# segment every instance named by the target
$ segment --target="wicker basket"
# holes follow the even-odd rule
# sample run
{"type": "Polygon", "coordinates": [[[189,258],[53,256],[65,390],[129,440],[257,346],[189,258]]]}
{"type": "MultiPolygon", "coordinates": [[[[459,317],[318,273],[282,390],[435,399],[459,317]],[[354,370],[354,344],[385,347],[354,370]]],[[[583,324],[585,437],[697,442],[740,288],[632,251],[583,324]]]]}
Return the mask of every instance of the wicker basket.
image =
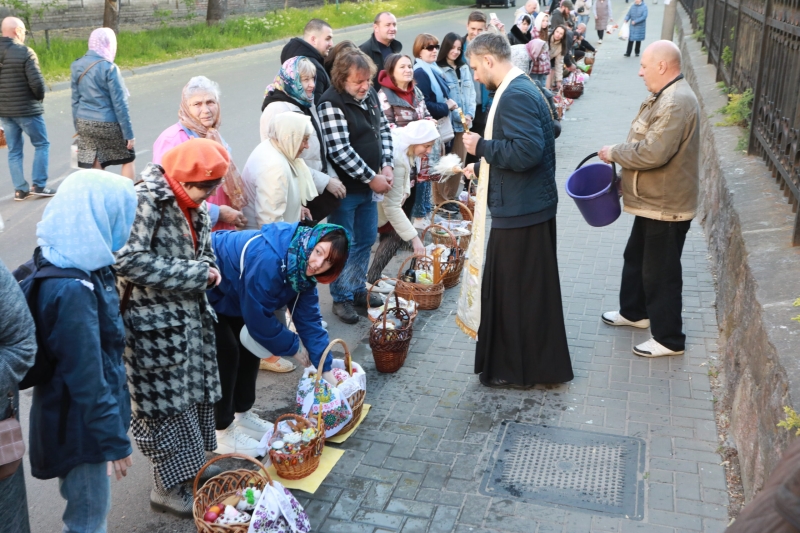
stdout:
{"type": "Polygon", "coordinates": [[[594,64],[595,62],[595,54],[592,52],[586,52],[586,54],[584,57],[584,64],[588,66],[594,64]]]}
{"type": "Polygon", "coordinates": [[[208,508],[235,494],[239,490],[243,490],[250,487],[253,480],[254,487],[262,491],[267,484],[273,483],[264,465],[257,460],[247,455],[234,453],[220,455],[212,459],[203,466],[195,477],[193,488],[194,501],[193,508],[193,514],[198,533],[247,533],[250,523],[242,524],[221,525],[205,522],[204,516],[208,508]],[[202,487],[198,488],[202,473],[213,463],[225,458],[234,458],[243,459],[255,464],[260,470],[241,469],[230,471],[226,471],[208,480],[202,487]]]}
{"type": "Polygon", "coordinates": [[[466,256],[463,249],[457,246],[455,237],[448,229],[441,226],[432,224],[423,231],[421,238],[424,241],[426,233],[432,228],[436,227],[441,229],[448,233],[450,242],[441,243],[455,251],[454,255],[448,258],[447,262],[442,264],[441,271],[441,280],[444,285],[445,289],[453,288],[460,283],[461,275],[465,261],[466,256]]]}
{"type": "MultiPolygon", "coordinates": [[[[317,436],[297,452],[291,454],[279,453],[270,448],[269,456],[278,475],[283,479],[294,480],[305,478],[318,468],[325,441],[325,433],[321,418],[321,409],[317,421],[317,436]]],[[[282,420],[291,419],[302,421],[304,417],[290,413],[282,415],[274,422],[274,433],[278,432],[278,425],[282,420]]],[[[317,373],[317,385],[322,373],[317,373]]]]}
{"type": "Polygon", "coordinates": [[[438,308],[442,302],[445,289],[443,282],[435,283],[429,285],[404,281],[400,278],[406,265],[410,259],[415,259],[423,264],[423,266],[433,266],[432,258],[425,256],[410,256],[403,261],[400,267],[395,291],[397,295],[407,300],[414,299],[417,303],[417,309],[426,310],[433,310],[438,308]]]}
{"type": "Polygon", "coordinates": [[[402,367],[406,359],[413,333],[413,322],[407,310],[399,307],[398,295],[394,291],[396,307],[386,309],[381,315],[381,320],[372,324],[369,335],[369,344],[373,354],[377,370],[382,373],[394,373],[402,367]],[[406,327],[391,329],[386,328],[388,314],[406,322],[406,327]]]}
{"type": "MultiPolygon", "coordinates": [[[[441,203],[434,208],[431,217],[431,221],[433,222],[438,211],[443,211],[448,214],[445,218],[449,221],[453,220],[453,214],[441,209],[443,205],[450,203],[456,204],[459,208],[460,214],[463,220],[469,221],[473,221],[473,214],[467,205],[464,204],[455,200],[448,200],[441,203]]],[[[456,237],[457,246],[463,250],[468,250],[472,235],[471,232],[469,234],[456,237]]],[[[438,235],[435,233],[431,233],[432,241],[437,244],[449,245],[449,240],[446,236],[438,235]]]]}
{"type": "MultiPolygon", "coordinates": [[[[360,420],[366,392],[365,390],[359,390],[354,393],[347,399],[353,414],[351,421],[346,424],[338,433],[342,434],[354,429],[360,420]]],[[[331,341],[321,357],[317,373],[317,380],[315,386],[315,391],[322,374],[324,362],[335,344],[341,344],[344,349],[345,355],[345,368],[352,377],[353,372],[352,365],[352,358],[349,349],[344,340],[338,338],[331,341]]]]}
{"type": "MultiPolygon", "coordinates": [[[[376,308],[368,308],[367,313],[367,317],[370,322],[374,323],[381,319],[382,312],[377,317],[373,317],[369,312],[370,309],[378,309],[376,308]]],[[[418,306],[415,304],[413,313],[411,313],[406,310],[409,316],[412,323],[418,315],[418,306]]],[[[372,284],[368,290],[367,295],[367,302],[369,302],[369,298],[373,289],[376,284],[372,284]]],[[[397,297],[395,290],[391,290],[393,291],[386,296],[386,301],[389,302],[389,297],[393,294],[397,297]]],[[[395,282],[400,281],[394,278],[388,278],[390,279],[394,279],[395,282]]],[[[415,302],[412,297],[409,301],[415,302]]],[[[397,303],[399,307],[399,302],[397,302],[397,303]]]]}
{"type": "Polygon", "coordinates": [[[563,93],[566,98],[575,99],[579,98],[583,94],[584,88],[583,83],[563,83],[563,93]]]}

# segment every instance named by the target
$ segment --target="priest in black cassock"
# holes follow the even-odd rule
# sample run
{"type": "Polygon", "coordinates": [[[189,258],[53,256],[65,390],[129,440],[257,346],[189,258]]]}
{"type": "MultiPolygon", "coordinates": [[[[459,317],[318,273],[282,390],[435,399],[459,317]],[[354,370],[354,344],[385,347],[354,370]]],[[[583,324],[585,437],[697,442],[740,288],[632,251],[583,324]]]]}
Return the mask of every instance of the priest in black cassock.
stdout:
{"type": "Polygon", "coordinates": [[[556,250],[556,212],[558,197],[555,179],[555,153],[553,124],[548,105],[541,92],[525,73],[512,65],[510,45],[504,35],[485,33],[475,38],[467,49],[467,57],[476,81],[483,83],[494,95],[483,138],[473,133],[464,133],[464,143],[468,152],[480,158],[479,162],[466,168],[464,173],[479,175],[474,224],[456,320],[463,331],[477,340],[475,367],[482,384],[491,387],[529,388],[536,384],[561,383],[574,379],[565,331],[556,250]],[[484,251],[487,206],[491,214],[491,231],[484,251]]]}

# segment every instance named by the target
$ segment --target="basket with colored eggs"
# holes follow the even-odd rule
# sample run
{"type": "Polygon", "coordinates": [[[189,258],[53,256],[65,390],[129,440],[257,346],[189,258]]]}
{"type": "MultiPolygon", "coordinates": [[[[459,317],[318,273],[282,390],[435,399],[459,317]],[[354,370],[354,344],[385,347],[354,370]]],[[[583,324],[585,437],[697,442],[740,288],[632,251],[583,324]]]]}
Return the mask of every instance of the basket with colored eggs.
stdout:
{"type": "Polygon", "coordinates": [[[319,416],[313,421],[296,414],[285,414],[276,419],[272,438],[270,440],[269,457],[279,476],[284,479],[294,480],[305,478],[317,469],[324,446],[325,438],[325,432],[319,416]]]}

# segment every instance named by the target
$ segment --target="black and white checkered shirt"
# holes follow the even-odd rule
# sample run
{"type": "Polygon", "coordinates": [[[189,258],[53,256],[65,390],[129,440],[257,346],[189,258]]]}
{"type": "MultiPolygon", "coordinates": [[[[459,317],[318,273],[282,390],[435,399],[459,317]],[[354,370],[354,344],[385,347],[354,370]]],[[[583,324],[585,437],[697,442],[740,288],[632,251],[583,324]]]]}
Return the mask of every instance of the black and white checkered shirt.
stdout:
{"type": "MultiPolygon", "coordinates": [[[[376,174],[352,147],[349,142],[350,136],[344,111],[329,102],[322,102],[318,109],[318,116],[323,136],[328,147],[328,157],[348,174],[353,179],[369,183],[376,174]]],[[[393,168],[393,149],[391,132],[388,122],[380,110],[380,132],[382,149],[381,162],[381,167],[389,166],[393,168]]],[[[358,103],[364,110],[368,110],[369,96],[358,103]]]]}

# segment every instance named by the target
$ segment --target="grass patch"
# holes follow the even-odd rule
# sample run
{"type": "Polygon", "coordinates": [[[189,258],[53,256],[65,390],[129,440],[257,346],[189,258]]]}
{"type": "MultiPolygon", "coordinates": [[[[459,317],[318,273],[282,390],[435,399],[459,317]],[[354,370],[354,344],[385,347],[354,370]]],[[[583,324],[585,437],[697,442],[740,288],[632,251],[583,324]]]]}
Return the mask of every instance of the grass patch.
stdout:
{"type": "MultiPolygon", "coordinates": [[[[263,16],[245,16],[228,19],[225,23],[209,27],[204,22],[176,27],[164,27],[138,32],[121,31],[118,37],[118,52],[115,62],[122,68],[133,68],[206,53],[242,47],[300,35],[305,25],[311,17],[326,20],[336,29],[371,22],[380,11],[390,11],[398,17],[456,6],[466,6],[474,4],[474,0],[391,0],[368,2],[341,2],[338,10],[331,4],[310,10],[293,8],[267,13],[263,16]]],[[[87,52],[87,43],[85,39],[70,40],[53,38],[48,51],[44,42],[31,44],[38,56],[45,79],[50,83],[70,79],[70,64],[87,52]]]]}
{"type": "Polygon", "coordinates": [[[743,93],[731,93],[728,95],[729,103],[718,111],[726,116],[723,121],[716,124],[718,126],[740,126],[745,128],[749,128],[751,118],[754,95],[752,89],[748,89],[743,93]]]}
{"type": "Polygon", "coordinates": [[[728,67],[731,65],[733,58],[733,53],[730,47],[729,46],[725,46],[722,53],[721,58],[726,67],[728,67]]]}
{"type": "Polygon", "coordinates": [[[702,7],[695,10],[695,18],[698,29],[694,32],[693,37],[695,39],[702,42],[705,38],[704,29],[705,18],[704,9],[702,7]]]}

